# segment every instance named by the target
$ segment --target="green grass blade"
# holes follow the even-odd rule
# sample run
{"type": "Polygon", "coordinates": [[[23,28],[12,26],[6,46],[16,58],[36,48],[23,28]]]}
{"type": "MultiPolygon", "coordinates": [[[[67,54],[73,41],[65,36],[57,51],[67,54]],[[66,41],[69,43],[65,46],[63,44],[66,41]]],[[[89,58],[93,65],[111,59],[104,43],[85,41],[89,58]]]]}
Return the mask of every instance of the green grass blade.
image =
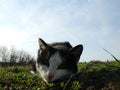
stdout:
{"type": "Polygon", "coordinates": [[[116,61],[120,63],[120,61],[112,54],[107,50],[103,48],[103,50],[110,54],[116,61]]]}

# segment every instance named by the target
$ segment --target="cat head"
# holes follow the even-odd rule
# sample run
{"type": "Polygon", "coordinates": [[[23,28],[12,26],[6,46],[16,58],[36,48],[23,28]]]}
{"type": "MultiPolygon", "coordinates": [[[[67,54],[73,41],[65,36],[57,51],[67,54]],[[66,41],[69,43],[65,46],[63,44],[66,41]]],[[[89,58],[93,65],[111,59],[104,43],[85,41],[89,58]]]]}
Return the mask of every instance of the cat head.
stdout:
{"type": "Polygon", "coordinates": [[[38,55],[36,65],[36,70],[37,72],[44,80],[49,82],[50,81],[62,80],[67,78],[72,74],[77,72],[78,68],[77,66],[78,62],[83,50],[83,46],[81,44],[74,47],[72,47],[72,45],[68,42],[60,42],[49,44],[48,44],[43,40],[39,38],[38,40],[39,46],[38,55]]]}

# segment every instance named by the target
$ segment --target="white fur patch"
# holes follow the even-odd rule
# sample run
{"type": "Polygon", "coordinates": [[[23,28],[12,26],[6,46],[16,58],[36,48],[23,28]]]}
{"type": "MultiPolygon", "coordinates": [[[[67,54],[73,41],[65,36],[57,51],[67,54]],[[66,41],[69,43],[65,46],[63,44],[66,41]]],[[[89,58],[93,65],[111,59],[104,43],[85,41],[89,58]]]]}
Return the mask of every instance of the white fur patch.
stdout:
{"type": "Polygon", "coordinates": [[[56,71],[58,67],[62,62],[62,60],[60,59],[62,59],[59,53],[60,52],[57,52],[50,58],[49,62],[50,64],[49,69],[49,73],[52,73],[50,74],[55,75],[56,71]]]}
{"type": "Polygon", "coordinates": [[[30,73],[36,75],[35,72],[31,70],[30,73]]]}
{"type": "Polygon", "coordinates": [[[47,82],[48,80],[47,76],[48,68],[46,65],[43,65],[39,64],[39,66],[36,62],[36,69],[38,73],[38,74],[42,79],[43,77],[43,80],[47,82]]]}

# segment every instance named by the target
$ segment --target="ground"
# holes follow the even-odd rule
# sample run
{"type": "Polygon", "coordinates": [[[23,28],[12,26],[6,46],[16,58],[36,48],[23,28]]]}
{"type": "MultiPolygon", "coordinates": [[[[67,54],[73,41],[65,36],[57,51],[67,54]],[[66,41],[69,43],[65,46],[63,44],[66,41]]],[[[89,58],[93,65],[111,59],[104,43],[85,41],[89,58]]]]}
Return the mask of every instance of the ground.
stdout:
{"type": "Polygon", "coordinates": [[[79,72],[73,75],[69,78],[69,80],[59,83],[50,83],[48,84],[43,81],[42,80],[42,79],[37,76],[32,75],[29,71],[31,70],[31,66],[17,66],[2,68],[1,66],[0,71],[0,90],[120,90],[120,64],[119,60],[115,61],[106,62],[96,61],[92,61],[88,63],[79,63],[79,72]]]}

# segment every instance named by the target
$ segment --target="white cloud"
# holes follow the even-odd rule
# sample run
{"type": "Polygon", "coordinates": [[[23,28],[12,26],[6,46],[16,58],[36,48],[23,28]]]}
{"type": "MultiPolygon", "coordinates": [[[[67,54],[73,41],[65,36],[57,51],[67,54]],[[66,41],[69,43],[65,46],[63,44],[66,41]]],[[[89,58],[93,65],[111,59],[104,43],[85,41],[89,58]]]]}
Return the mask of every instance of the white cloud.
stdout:
{"type": "Polygon", "coordinates": [[[10,47],[11,45],[15,45],[15,46],[19,44],[23,43],[27,36],[25,32],[16,30],[17,29],[13,29],[2,27],[4,28],[0,28],[0,45],[4,45],[10,47]]]}

